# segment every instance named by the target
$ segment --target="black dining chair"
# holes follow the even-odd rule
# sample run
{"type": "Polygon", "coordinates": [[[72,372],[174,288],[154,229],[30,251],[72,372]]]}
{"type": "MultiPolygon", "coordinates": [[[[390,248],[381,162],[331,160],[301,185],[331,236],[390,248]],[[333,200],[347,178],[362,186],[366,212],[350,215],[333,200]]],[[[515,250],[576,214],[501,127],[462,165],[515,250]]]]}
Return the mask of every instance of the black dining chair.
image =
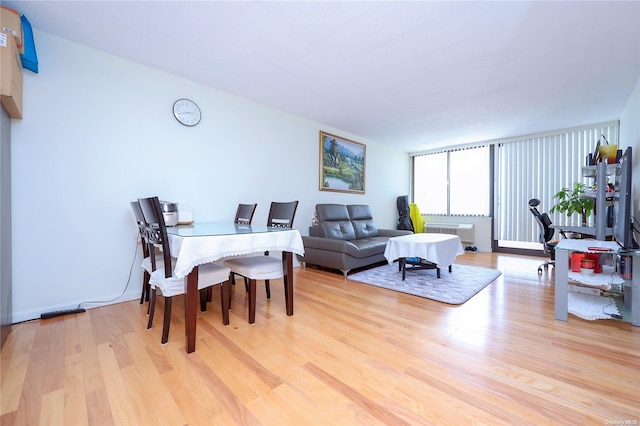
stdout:
{"type": "MultiPolygon", "coordinates": [[[[149,256],[149,247],[146,234],[146,228],[142,210],[138,201],[131,201],[130,203],[138,228],[143,258],[141,265],[143,272],[142,288],[140,302],[142,305],[146,300],[148,303],[150,290],[149,281],[152,270],[151,260],[149,256]]],[[[163,267],[163,255],[160,253],[156,253],[156,263],[159,267],[163,267]]]]}
{"type": "MultiPolygon", "coordinates": [[[[255,211],[257,207],[256,203],[252,204],[240,204],[238,205],[234,221],[234,224],[241,225],[251,225],[255,211]]],[[[230,280],[232,285],[235,285],[235,274],[232,273],[231,280],[230,280]]],[[[248,288],[248,281],[245,277],[245,288],[248,288]]]]}
{"type": "Polygon", "coordinates": [[[239,204],[237,209],[236,214],[234,221],[235,224],[240,224],[251,225],[252,221],[257,205],[258,204],[239,204]]]}
{"type": "MultiPolygon", "coordinates": [[[[231,272],[230,279],[234,279],[234,274],[240,275],[248,280],[247,287],[249,294],[249,323],[255,323],[256,287],[256,280],[265,280],[265,284],[267,299],[271,297],[269,280],[283,278],[286,292],[286,276],[283,270],[282,259],[271,256],[266,251],[264,255],[258,256],[241,257],[231,258],[224,261],[224,265],[230,268],[231,272]]],[[[291,202],[272,202],[269,213],[267,222],[267,226],[282,228],[292,228],[293,223],[298,204],[298,200],[291,202]]]]}
{"type": "MultiPolygon", "coordinates": [[[[180,278],[175,277],[173,273],[173,264],[170,254],[168,236],[160,203],[158,197],[138,199],[144,217],[145,225],[145,232],[148,240],[152,270],[149,281],[150,289],[150,297],[149,318],[147,329],[152,327],[156,303],[156,294],[158,290],[164,297],[164,317],[162,339],[162,343],[166,343],[168,339],[171,317],[172,297],[185,293],[186,277],[180,278]],[[161,247],[163,256],[163,263],[160,267],[155,259],[155,245],[161,247]]],[[[214,263],[208,263],[198,266],[198,288],[200,292],[201,310],[206,311],[206,292],[202,290],[217,284],[221,285],[221,303],[223,322],[226,326],[229,322],[229,310],[228,299],[230,268],[214,263]]]]}

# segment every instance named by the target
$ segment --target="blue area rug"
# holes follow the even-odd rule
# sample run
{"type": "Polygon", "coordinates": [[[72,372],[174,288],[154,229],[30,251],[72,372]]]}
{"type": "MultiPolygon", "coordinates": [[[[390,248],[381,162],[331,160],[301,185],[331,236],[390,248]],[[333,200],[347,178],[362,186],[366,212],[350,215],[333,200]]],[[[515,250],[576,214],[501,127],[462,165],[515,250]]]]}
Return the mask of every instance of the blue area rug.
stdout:
{"type": "Polygon", "coordinates": [[[462,304],[480,291],[502,274],[499,270],[454,264],[450,274],[447,267],[441,270],[441,278],[436,278],[436,270],[426,270],[406,271],[406,280],[402,282],[402,275],[397,262],[391,265],[388,264],[353,274],[346,277],[350,280],[426,298],[449,304],[462,304]]]}

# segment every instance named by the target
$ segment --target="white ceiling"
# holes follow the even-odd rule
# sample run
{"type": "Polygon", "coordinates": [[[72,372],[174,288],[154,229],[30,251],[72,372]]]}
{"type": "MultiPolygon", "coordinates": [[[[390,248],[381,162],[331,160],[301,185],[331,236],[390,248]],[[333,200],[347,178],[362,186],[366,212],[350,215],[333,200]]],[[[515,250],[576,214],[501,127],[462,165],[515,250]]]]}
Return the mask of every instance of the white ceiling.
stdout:
{"type": "Polygon", "coordinates": [[[3,5],[21,10],[35,29],[349,132],[411,153],[433,148],[509,137],[618,119],[640,75],[640,2],[458,1],[326,1],[288,2],[200,1],[2,1],[3,5]]]}

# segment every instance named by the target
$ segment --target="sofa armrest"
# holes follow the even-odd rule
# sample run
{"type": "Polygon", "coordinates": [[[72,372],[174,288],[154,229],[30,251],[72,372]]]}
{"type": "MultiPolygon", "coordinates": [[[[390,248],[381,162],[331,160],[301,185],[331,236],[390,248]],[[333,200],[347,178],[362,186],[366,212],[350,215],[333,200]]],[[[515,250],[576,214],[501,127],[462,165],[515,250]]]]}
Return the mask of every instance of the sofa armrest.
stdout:
{"type": "Polygon", "coordinates": [[[328,238],[308,236],[302,236],[303,243],[305,250],[309,248],[320,250],[331,251],[342,253],[345,253],[347,245],[353,244],[348,241],[328,238]]]}
{"type": "Polygon", "coordinates": [[[378,236],[381,237],[393,237],[412,234],[414,233],[411,231],[406,230],[386,229],[378,229],[378,236]]]}

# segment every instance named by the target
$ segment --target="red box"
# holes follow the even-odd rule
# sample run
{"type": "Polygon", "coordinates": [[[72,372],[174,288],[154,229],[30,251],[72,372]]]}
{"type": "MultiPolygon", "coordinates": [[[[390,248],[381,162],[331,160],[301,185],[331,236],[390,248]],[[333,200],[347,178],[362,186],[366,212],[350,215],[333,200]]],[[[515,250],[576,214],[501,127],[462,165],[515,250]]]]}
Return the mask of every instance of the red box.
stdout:
{"type": "Polygon", "coordinates": [[[580,272],[581,270],[581,266],[580,262],[584,257],[584,253],[580,253],[574,252],[571,256],[571,268],[572,272],[580,272]]]}

